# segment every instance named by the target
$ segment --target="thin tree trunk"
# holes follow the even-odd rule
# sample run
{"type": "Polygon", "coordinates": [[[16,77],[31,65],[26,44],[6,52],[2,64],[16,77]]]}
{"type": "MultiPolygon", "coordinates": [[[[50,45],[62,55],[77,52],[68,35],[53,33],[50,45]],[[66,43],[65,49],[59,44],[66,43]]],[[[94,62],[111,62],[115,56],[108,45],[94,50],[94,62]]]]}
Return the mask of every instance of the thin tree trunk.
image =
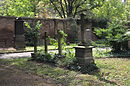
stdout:
{"type": "Polygon", "coordinates": [[[44,44],[45,48],[45,53],[48,53],[47,42],[47,32],[45,32],[44,44]]]}
{"type": "Polygon", "coordinates": [[[34,37],[34,53],[37,53],[37,37],[34,37]]]}
{"type": "Polygon", "coordinates": [[[63,6],[62,0],[60,0],[60,4],[61,8],[64,18],[66,18],[65,10],[63,6]]]}

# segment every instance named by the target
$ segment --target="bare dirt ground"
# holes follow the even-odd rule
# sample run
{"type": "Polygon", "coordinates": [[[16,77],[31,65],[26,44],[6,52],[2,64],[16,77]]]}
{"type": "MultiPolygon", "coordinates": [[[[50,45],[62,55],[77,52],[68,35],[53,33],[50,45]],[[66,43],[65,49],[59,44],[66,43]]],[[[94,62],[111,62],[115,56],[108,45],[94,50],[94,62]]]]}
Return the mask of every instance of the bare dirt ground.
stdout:
{"type": "Polygon", "coordinates": [[[43,79],[43,78],[32,74],[28,74],[20,70],[8,67],[9,66],[4,66],[0,65],[0,86],[59,86],[55,84],[54,81],[49,80],[45,79],[43,79]]]}

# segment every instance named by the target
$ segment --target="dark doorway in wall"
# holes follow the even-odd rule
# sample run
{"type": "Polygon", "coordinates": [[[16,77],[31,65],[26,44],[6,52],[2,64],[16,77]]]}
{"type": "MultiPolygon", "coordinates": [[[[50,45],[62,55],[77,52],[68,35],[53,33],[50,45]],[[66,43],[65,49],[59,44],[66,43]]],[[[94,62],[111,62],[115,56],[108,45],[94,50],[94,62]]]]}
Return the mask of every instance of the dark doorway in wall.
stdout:
{"type": "Polygon", "coordinates": [[[25,33],[24,28],[24,22],[22,18],[16,18],[15,23],[15,34],[14,38],[15,46],[13,46],[17,49],[25,49],[25,40],[24,31],[25,33]]]}

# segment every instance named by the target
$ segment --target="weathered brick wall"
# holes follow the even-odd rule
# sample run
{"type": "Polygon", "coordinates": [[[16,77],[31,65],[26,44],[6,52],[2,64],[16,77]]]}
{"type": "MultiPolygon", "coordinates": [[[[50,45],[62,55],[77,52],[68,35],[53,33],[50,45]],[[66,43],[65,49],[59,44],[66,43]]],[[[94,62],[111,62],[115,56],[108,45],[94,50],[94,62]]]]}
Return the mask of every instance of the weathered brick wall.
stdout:
{"type": "MultiPolygon", "coordinates": [[[[65,33],[69,34],[68,35],[68,39],[69,37],[68,41],[72,41],[73,39],[73,35],[74,33],[72,29],[70,28],[72,28],[71,23],[72,19],[42,19],[26,18],[22,18],[24,21],[32,23],[34,20],[39,20],[41,21],[43,25],[41,29],[41,39],[44,35],[44,32],[47,32],[49,36],[54,37],[56,37],[57,31],[59,29],[61,29],[65,31],[65,33]]],[[[15,23],[16,17],[8,17],[0,16],[0,46],[1,48],[8,47],[14,47],[14,43],[15,29],[15,23]]],[[[24,29],[26,29],[25,27],[24,29]]],[[[78,31],[78,28],[77,29],[78,31]]]]}
{"type": "MultiPolygon", "coordinates": [[[[72,30],[73,25],[72,27],[73,21],[76,21],[72,19],[36,19],[41,21],[43,25],[41,29],[41,39],[43,37],[45,32],[47,32],[50,37],[56,37],[57,33],[57,30],[60,29],[64,31],[64,32],[68,34],[68,38],[67,38],[69,42],[72,42],[74,38],[74,34],[75,36],[74,32],[75,33],[73,28],[72,30]]],[[[23,18],[23,20],[30,23],[34,22],[34,19],[27,18],[23,18]]],[[[80,28],[80,26],[76,24],[78,26],[75,28],[77,31],[77,33],[80,28]]]]}
{"type": "MultiPolygon", "coordinates": [[[[32,23],[33,22],[36,20],[40,20],[41,21],[43,25],[41,29],[41,39],[44,35],[44,32],[47,32],[49,36],[54,37],[56,37],[57,31],[59,29],[61,29],[65,31],[66,34],[67,32],[68,36],[67,40],[70,42],[72,42],[75,38],[76,40],[76,35],[78,39],[82,38],[80,36],[80,24],[79,20],[69,19],[42,19],[26,18],[22,18],[24,21],[32,23]]],[[[16,17],[6,17],[0,16],[0,47],[14,47],[14,40],[15,32],[14,34],[15,28],[15,23],[16,17]]],[[[95,39],[95,36],[92,34],[93,37],[91,38],[95,39]]],[[[25,27],[24,29],[26,29],[25,27]]],[[[87,24],[87,21],[86,22],[87,24]]]]}
{"type": "Polygon", "coordinates": [[[12,17],[0,17],[0,47],[2,48],[15,46],[13,44],[15,43],[13,43],[14,29],[14,18],[12,17]]]}

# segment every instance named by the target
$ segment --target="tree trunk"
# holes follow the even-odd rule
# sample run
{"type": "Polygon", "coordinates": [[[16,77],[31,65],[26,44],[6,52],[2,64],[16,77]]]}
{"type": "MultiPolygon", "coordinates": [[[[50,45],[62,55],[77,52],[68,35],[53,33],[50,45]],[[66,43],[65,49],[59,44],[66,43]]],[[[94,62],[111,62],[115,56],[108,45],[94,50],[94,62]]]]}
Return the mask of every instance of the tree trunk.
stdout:
{"type": "Polygon", "coordinates": [[[37,37],[34,37],[34,53],[37,53],[37,37]]]}
{"type": "Polygon", "coordinates": [[[45,32],[44,44],[45,48],[45,53],[48,53],[47,42],[47,32],[45,32]]]}

